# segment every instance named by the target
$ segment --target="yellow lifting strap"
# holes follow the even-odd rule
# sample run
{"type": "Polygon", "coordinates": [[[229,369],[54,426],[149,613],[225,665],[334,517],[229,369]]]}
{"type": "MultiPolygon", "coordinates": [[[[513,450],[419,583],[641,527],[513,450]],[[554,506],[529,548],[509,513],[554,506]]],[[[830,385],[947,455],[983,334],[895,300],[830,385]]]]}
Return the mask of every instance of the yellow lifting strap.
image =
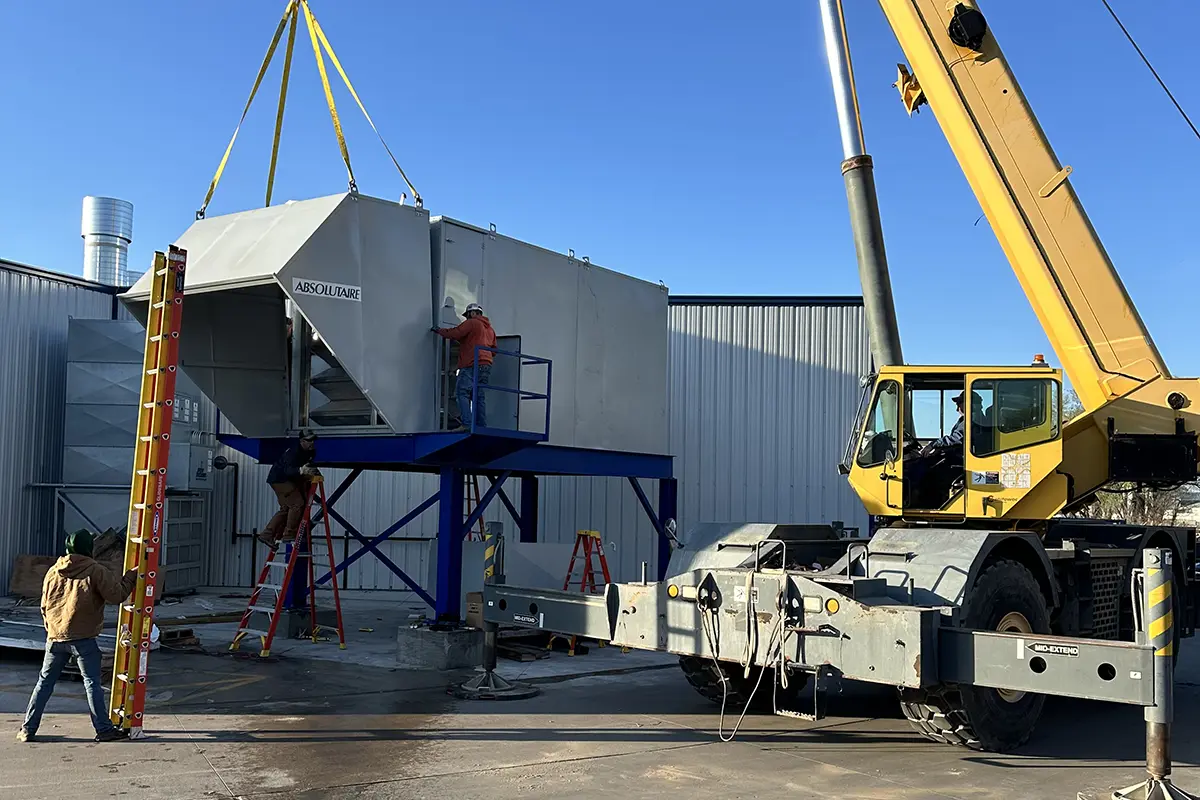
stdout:
{"type": "MultiPolygon", "coordinates": [[[[423,204],[422,198],[409,179],[370,116],[336,55],[319,23],[309,8],[307,0],[301,0],[310,28],[319,68],[331,114],[347,166],[350,171],[349,160],[321,55],[316,48],[318,39],[323,47],[364,116],[377,136],[401,177],[413,195],[415,204],[419,206],[423,204]]],[[[351,171],[351,180],[353,183],[353,176],[351,171]]]]}
{"type": "Polygon", "coordinates": [[[347,147],[326,70],[317,32],[318,27],[307,0],[300,0],[304,12],[317,65],[339,148],[348,172],[349,190],[356,193],[357,188],[351,165],[347,147]]]}
{"type": "Polygon", "coordinates": [[[196,214],[196,219],[203,219],[206,209],[212,198],[227,163],[233,147],[247,114],[266,73],[282,35],[283,31],[299,0],[289,0],[288,4],[275,32],[237,126],[231,138],[208,189],[203,204],[196,214]]]}
{"type": "Polygon", "coordinates": [[[283,67],[278,104],[264,206],[269,207],[271,203],[281,135],[288,86],[298,18],[298,5],[294,2],[289,2],[290,11],[289,15],[290,23],[283,67]]]}
{"type": "Polygon", "coordinates": [[[417,206],[423,205],[422,197],[411,182],[371,118],[309,6],[308,0],[289,0],[278,25],[237,125],[210,184],[201,208],[196,213],[196,219],[202,219],[219,183],[238,135],[279,43],[285,27],[289,27],[267,184],[265,205],[269,206],[272,198],[291,65],[299,13],[303,10],[324,91],[341,154],[347,169],[350,190],[356,192],[357,188],[341,123],[331,89],[322,53],[324,49],[411,193],[417,206]]]}

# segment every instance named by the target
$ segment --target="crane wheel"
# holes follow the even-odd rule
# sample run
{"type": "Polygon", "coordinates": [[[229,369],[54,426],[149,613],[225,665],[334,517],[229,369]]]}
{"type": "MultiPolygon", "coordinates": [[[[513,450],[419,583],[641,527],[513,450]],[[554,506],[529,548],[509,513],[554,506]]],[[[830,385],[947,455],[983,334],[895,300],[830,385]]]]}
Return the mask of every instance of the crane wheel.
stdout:
{"type": "MultiPolygon", "coordinates": [[[[744,677],[742,665],[730,662],[720,662],[720,672],[710,657],[680,656],[679,663],[685,677],[691,686],[702,696],[720,706],[725,695],[721,679],[723,673],[728,683],[728,694],[726,700],[726,710],[740,711],[746,706],[747,698],[751,698],[751,710],[769,712],[773,709],[772,695],[773,687],[776,683],[774,669],[767,669],[756,692],[753,692],[760,668],[752,667],[749,678],[744,677]]],[[[782,708],[793,709],[807,681],[807,674],[789,671],[787,689],[774,687],[775,703],[782,708]]]]}
{"type": "MultiPolygon", "coordinates": [[[[1024,745],[1033,733],[1044,706],[1045,695],[964,685],[944,685],[924,690],[901,689],[901,711],[916,730],[932,740],[977,750],[1005,752],[1024,745]]],[[[968,593],[961,618],[963,628],[1043,634],[1050,632],[1049,610],[1037,580],[1026,566],[1015,561],[1000,559],[986,567],[968,593]]]]}

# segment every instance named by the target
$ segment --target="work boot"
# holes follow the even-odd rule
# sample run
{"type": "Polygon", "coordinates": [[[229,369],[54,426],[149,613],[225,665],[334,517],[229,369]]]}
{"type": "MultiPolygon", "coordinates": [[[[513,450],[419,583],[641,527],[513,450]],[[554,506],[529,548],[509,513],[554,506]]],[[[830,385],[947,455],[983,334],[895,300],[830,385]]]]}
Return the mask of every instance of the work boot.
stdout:
{"type": "Polygon", "coordinates": [[[16,740],[19,742],[32,742],[36,741],[35,734],[28,731],[22,727],[16,735],[16,740]]]}
{"type": "Polygon", "coordinates": [[[276,545],[274,538],[267,532],[264,531],[257,534],[256,537],[259,541],[270,548],[274,548],[276,545]]]}
{"type": "Polygon", "coordinates": [[[96,735],[94,740],[97,742],[110,742],[129,738],[129,732],[127,729],[114,727],[96,735]]]}

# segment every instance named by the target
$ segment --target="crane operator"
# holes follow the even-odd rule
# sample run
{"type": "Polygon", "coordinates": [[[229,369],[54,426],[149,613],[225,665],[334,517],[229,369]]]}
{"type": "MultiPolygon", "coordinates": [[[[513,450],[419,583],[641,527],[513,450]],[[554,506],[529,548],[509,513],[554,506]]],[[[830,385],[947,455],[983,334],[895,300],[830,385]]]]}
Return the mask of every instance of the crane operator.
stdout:
{"type": "MultiPolygon", "coordinates": [[[[958,393],[953,399],[958,416],[949,433],[931,441],[918,451],[910,455],[905,466],[906,486],[912,487],[908,505],[918,508],[940,508],[950,496],[950,490],[955,478],[962,470],[964,461],[963,454],[966,432],[965,391],[958,393]]],[[[977,392],[971,392],[971,423],[977,431],[984,423],[983,402],[982,398],[977,392]]]]}

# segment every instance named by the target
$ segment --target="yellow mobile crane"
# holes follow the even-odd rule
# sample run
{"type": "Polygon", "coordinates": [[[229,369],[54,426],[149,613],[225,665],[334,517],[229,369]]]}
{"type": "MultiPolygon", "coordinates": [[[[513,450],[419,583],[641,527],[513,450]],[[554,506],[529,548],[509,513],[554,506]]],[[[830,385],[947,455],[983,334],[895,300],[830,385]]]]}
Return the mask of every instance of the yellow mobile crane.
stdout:
{"type": "Polygon", "coordinates": [[[1062,375],[1041,363],[1022,368],[902,366],[884,361],[866,398],[856,449],[842,465],[872,515],[980,526],[1044,527],[1043,522],[1087,502],[1098,490],[1116,481],[1155,486],[1173,486],[1196,479],[1199,381],[1172,377],[1089,221],[1069,179],[1072,169],[1058,161],[979,10],[973,4],[926,0],[880,0],[912,69],[900,64],[897,87],[910,114],[927,103],[936,117],[1082,404],[1084,413],[1061,425],[1062,375]],[[912,428],[914,407],[963,390],[971,400],[963,443],[954,451],[916,453],[923,443],[912,428]]]}
{"type": "Polygon", "coordinates": [[[1098,699],[1147,706],[1151,778],[1168,774],[1170,668],[1180,638],[1193,635],[1195,615],[1195,530],[1066,517],[1113,481],[1165,487],[1196,479],[1199,381],[1171,377],[1129,298],[1044,135],[979,11],[973,4],[941,0],[879,0],[911,66],[900,66],[897,87],[910,113],[926,103],[933,110],[1082,402],[1085,413],[1063,423],[1063,372],[1043,363],[1014,367],[904,365],[892,299],[872,172],[863,139],[840,0],[819,0],[845,158],[842,163],[876,374],[868,377],[841,468],[879,526],[869,537],[849,537],[840,525],[696,524],[677,540],[673,519],[655,525],[676,544],[662,581],[609,584],[603,597],[503,585],[502,575],[485,589],[485,621],[554,631],[678,654],[686,679],[704,696],[735,710],[761,700],[781,714],[823,716],[823,690],[831,677],[896,686],[904,713],[918,731],[939,742],[1004,751],[1029,740],[1048,694],[1098,699]],[[957,397],[962,421],[927,432],[917,426],[940,418],[957,397]]]}

